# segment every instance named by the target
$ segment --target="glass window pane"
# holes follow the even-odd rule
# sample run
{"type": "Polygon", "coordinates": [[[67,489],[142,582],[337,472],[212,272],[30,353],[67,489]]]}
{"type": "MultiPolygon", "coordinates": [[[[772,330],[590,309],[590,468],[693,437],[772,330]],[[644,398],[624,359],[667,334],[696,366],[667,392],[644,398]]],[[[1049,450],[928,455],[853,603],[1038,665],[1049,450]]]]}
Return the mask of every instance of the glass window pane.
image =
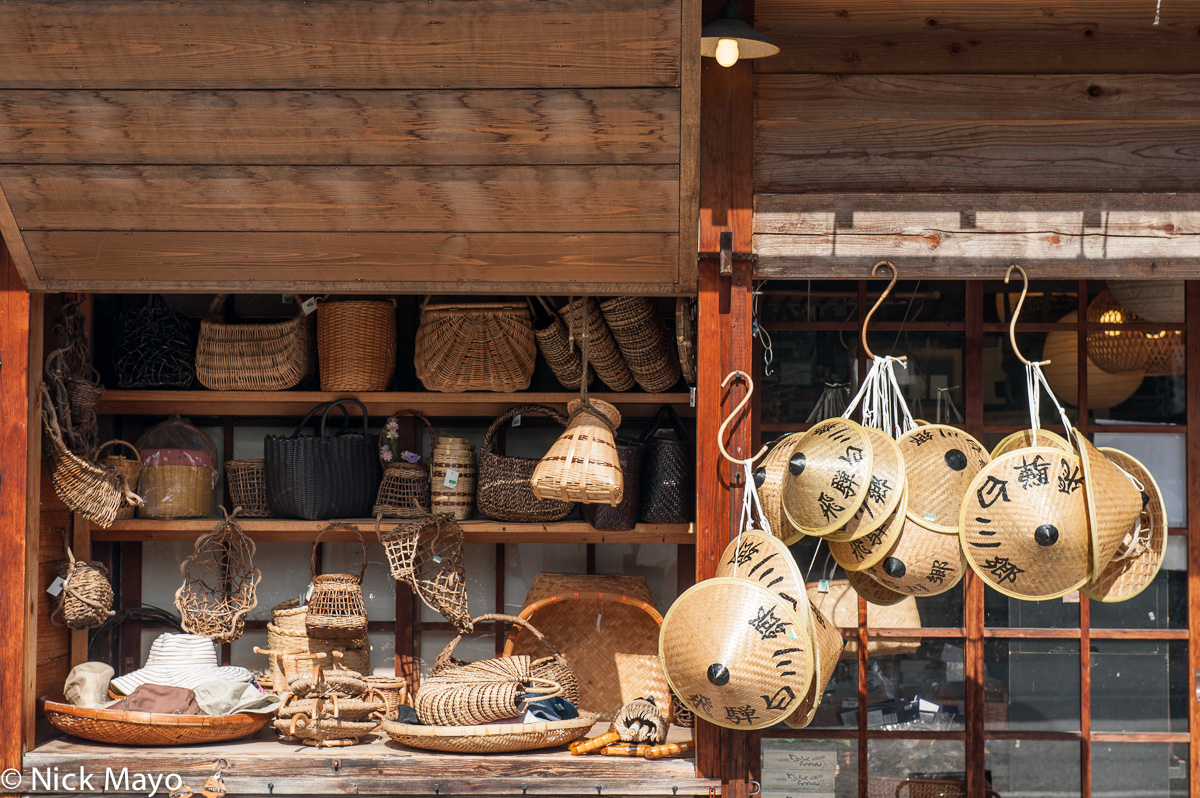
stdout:
{"type": "Polygon", "coordinates": [[[993,789],[1005,798],[1079,798],[1082,792],[1080,743],[1068,741],[1029,741],[987,740],[986,745],[986,773],[993,789]]]}
{"type": "Polygon", "coordinates": [[[960,582],[960,586],[935,596],[923,597],[916,597],[916,601],[923,628],[932,628],[945,627],[960,628],[964,625],[963,618],[963,590],[960,582]]]}
{"type": "Polygon", "coordinates": [[[1125,452],[1140,461],[1153,476],[1163,495],[1168,517],[1168,525],[1172,527],[1186,527],[1186,492],[1187,480],[1186,457],[1186,435],[1182,433],[1108,433],[1098,430],[1092,438],[1096,447],[1113,447],[1125,452]]]}
{"type": "Polygon", "coordinates": [[[930,421],[961,425],[964,403],[963,358],[963,335],[957,332],[941,333],[881,330],[868,332],[868,345],[876,355],[907,356],[907,368],[895,368],[895,376],[914,417],[930,421]]]}
{"type": "Polygon", "coordinates": [[[857,318],[857,297],[858,285],[856,281],[843,281],[803,280],[781,281],[772,280],[768,283],[760,300],[758,310],[760,322],[764,324],[811,322],[854,322],[857,318]]]}
{"type": "Polygon", "coordinates": [[[843,407],[849,400],[850,386],[858,384],[854,361],[857,349],[857,337],[854,331],[837,332],[823,331],[781,330],[771,332],[775,367],[770,375],[762,374],[761,418],[764,424],[784,424],[786,429],[794,429],[805,423],[821,398],[827,384],[846,384],[842,402],[843,407]]]}
{"type": "MultiPolygon", "coordinates": [[[[963,324],[965,317],[965,283],[960,281],[938,280],[899,280],[887,299],[872,318],[872,323],[905,323],[941,321],[963,324]]],[[[886,287],[886,282],[877,278],[868,282],[867,308],[872,306],[886,287]]]]}
{"type": "Polygon", "coordinates": [[[1092,731],[1133,732],[1186,732],[1188,728],[1188,666],[1186,641],[1119,640],[1093,640],[1091,644],[1092,698],[1092,731]]]}
{"type": "MultiPolygon", "coordinates": [[[[1070,281],[1050,281],[1032,280],[1021,312],[1020,323],[1039,323],[1056,322],[1065,314],[1078,310],[1077,293],[1078,283],[1070,281]]],[[[985,281],[983,287],[983,317],[985,323],[1009,323],[1019,298],[1022,285],[1019,276],[1014,274],[1013,281],[1006,285],[1001,281],[985,281]]]]}
{"type": "MultiPolygon", "coordinates": [[[[1090,603],[1090,621],[1092,628],[1145,629],[1187,628],[1187,595],[1186,572],[1168,569],[1165,562],[1164,567],[1140,594],[1123,602],[1105,603],[1094,601],[1090,603]]],[[[1170,550],[1172,541],[1183,541],[1182,536],[1172,536],[1167,543],[1170,550]]]]}
{"type": "MultiPolygon", "coordinates": [[[[982,357],[984,418],[988,425],[999,425],[1006,431],[1029,428],[1029,402],[1024,367],[1014,353],[1007,333],[996,332],[984,334],[982,357]]],[[[1016,340],[1023,354],[1030,359],[1052,358],[1055,362],[1043,368],[1048,381],[1073,424],[1077,420],[1078,382],[1074,364],[1077,360],[1076,333],[1070,329],[1051,332],[1017,332],[1016,340]]],[[[1041,423],[1046,426],[1063,426],[1056,409],[1043,391],[1041,401],[1041,423]]]]}
{"type": "Polygon", "coordinates": [[[932,729],[942,731],[964,729],[962,714],[964,699],[963,638],[915,640],[917,639],[875,639],[876,652],[868,648],[868,678],[869,718],[871,727],[910,730],[932,729]],[[926,705],[914,706],[910,705],[916,698],[925,699],[926,705]]]}
{"type": "Polygon", "coordinates": [[[1063,598],[1043,601],[1024,601],[1009,597],[989,588],[985,593],[985,624],[990,628],[1079,628],[1079,606],[1077,593],[1063,598]]]}
{"type": "Polygon", "coordinates": [[[841,730],[858,729],[858,662],[856,658],[843,657],[839,661],[831,678],[827,685],[822,699],[808,728],[836,728],[841,730]]]}
{"type": "Polygon", "coordinates": [[[885,740],[869,740],[868,745],[868,796],[891,797],[898,794],[915,798],[922,793],[912,791],[915,785],[904,788],[900,785],[907,779],[930,779],[962,782],[965,776],[965,746],[963,742],[951,740],[909,739],[889,739],[885,740]]]}
{"type": "Polygon", "coordinates": [[[1080,727],[1080,675],[1079,642],[1075,640],[1042,640],[990,639],[985,641],[985,694],[1005,700],[1006,716],[998,701],[985,720],[985,726],[989,729],[1039,731],[1078,731],[1080,727]]]}
{"type": "Polygon", "coordinates": [[[1092,743],[1092,774],[1093,796],[1099,798],[1186,798],[1188,791],[1187,767],[1188,759],[1188,745],[1184,743],[1154,744],[1118,743],[1092,743]]]}
{"type": "Polygon", "coordinates": [[[820,795],[850,798],[857,795],[858,779],[857,741],[850,740],[789,739],[764,739],[761,744],[761,798],[815,798],[820,795]]]}

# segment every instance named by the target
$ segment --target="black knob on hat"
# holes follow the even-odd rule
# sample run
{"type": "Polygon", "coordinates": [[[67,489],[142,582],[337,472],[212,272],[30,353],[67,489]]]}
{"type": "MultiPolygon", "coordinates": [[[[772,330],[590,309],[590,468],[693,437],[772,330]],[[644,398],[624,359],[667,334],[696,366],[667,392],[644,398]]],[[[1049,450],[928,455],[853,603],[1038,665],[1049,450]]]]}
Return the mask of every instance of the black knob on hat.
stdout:
{"type": "Polygon", "coordinates": [[[960,449],[952,449],[947,451],[944,457],[946,465],[951,469],[955,471],[961,471],[965,469],[968,463],[966,455],[960,449]]]}
{"type": "Polygon", "coordinates": [[[883,568],[886,573],[894,578],[903,578],[906,572],[906,566],[900,559],[893,557],[887,557],[883,563],[883,568]]]}
{"type": "Polygon", "coordinates": [[[1149,502],[1150,498],[1147,492],[1143,491],[1141,495],[1142,501],[1142,507],[1145,508],[1149,502]]]}
{"type": "Polygon", "coordinates": [[[1058,540],[1059,536],[1059,532],[1056,527],[1050,524],[1044,524],[1036,528],[1034,535],[1035,541],[1042,546],[1053,546],[1058,540]]]}
{"type": "Polygon", "coordinates": [[[792,476],[798,476],[804,471],[806,464],[806,459],[803,453],[798,452],[791,457],[789,461],[789,470],[792,476]]]}
{"type": "Polygon", "coordinates": [[[761,488],[765,482],[766,476],[765,468],[761,467],[753,471],[753,478],[756,488],[761,488]]]}
{"type": "Polygon", "coordinates": [[[715,663],[709,666],[707,673],[708,680],[715,686],[723,686],[729,682],[730,678],[730,674],[728,668],[724,665],[719,663],[715,663]]]}

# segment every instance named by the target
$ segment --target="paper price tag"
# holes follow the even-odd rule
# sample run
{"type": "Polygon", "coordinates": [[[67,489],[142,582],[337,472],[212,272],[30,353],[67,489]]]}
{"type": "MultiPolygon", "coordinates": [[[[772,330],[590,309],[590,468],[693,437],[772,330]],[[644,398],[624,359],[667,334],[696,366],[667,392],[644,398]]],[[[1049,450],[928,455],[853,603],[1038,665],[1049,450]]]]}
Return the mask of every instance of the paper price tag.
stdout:
{"type": "Polygon", "coordinates": [[[519,427],[521,424],[522,418],[520,414],[514,416],[512,420],[511,427],[519,427]]]}
{"type": "Polygon", "coordinates": [[[459,475],[459,471],[452,469],[447,469],[443,484],[445,487],[454,488],[457,486],[459,475]]]}
{"type": "Polygon", "coordinates": [[[60,577],[56,577],[46,590],[47,593],[53,596],[58,596],[62,591],[65,581],[60,577]]]}
{"type": "Polygon", "coordinates": [[[830,589],[830,580],[826,579],[820,579],[818,582],[818,592],[822,594],[828,593],[830,589]]]}
{"type": "Polygon", "coordinates": [[[307,604],[311,598],[314,591],[314,585],[311,581],[308,585],[305,595],[305,604],[307,604]]]}
{"type": "Polygon", "coordinates": [[[315,297],[310,297],[302,303],[301,307],[305,315],[310,315],[317,310],[317,302],[315,297]]]}

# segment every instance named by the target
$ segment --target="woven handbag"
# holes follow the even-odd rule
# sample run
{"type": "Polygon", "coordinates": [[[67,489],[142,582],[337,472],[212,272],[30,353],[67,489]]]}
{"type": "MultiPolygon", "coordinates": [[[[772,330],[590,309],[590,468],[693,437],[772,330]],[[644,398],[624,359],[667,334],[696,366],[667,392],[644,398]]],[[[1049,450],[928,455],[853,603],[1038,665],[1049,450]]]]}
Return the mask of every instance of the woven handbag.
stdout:
{"type": "Polygon", "coordinates": [[[478,390],[510,392],[528,389],[533,372],[537,350],[529,307],[525,303],[429,304],[428,298],[422,305],[415,345],[414,363],[417,376],[427,390],[447,392],[478,390]]]}
{"type": "Polygon", "coordinates": [[[620,468],[624,478],[624,490],[622,500],[615,506],[600,504],[587,504],[583,506],[583,517],[593,528],[604,531],[625,531],[633,529],[637,526],[640,494],[639,479],[644,447],[641,441],[628,439],[618,436],[616,440],[616,447],[620,468]]]}
{"type": "Polygon", "coordinates": [[[640,518],[644,523],[684,523],[690,520],[692,505],[692,449],[689,445],[686,430],[671,405],[663,405],[641,438],[646,448],[642,462],[641,477],[640,518]],[[673,429],[675,438],[663,437],[661,433],[673,429]]]}
{"type": "Polygon", "coordinates": [[[113,347],[113,357],[118,387],[122,389],[145,388],[190,388],[195,378],[196,330],[194,320],[168,307],[160,295],[150,295],[143,307],[122,311],[114,320],[116,335],[113,347]]]}
{"type": "Polygon", "coordinates": [[[311,562],[313,590],[305,619],[306,632],[310,637],[328,640],[356,640],[365,636],[367,631],[367,619],[362,587],[362,583],[367,563],[367,544],[356,526],[346,524],[332,523],[320,531],[313,543],[311,562]],[[343,573],[318,575],[317,555],[323,534],[335,530],[345,530],[353,532],[361,542],[362,556],[360,570],[357,575],[343,573]]]}
{"type": "Polygon", "coordinates": [[[561,520],[570,513],[574,505],[568,502],[536,498],[531,487],[531,479],[539,460],[495,454],[495,439],[501,427],[516,416],[527,415],[546,416],[565,428],[567,418],[551,407],[540,405],[520,405],[509,410],[496,419],[488,429],[481,443],[478,458],[478,480],[477,501],[478,509],[484,516],[496,520],[514,522],[544,522],[561,520]]]}
{"type": "Polygon", "coordinates": [[[304,316],[297,296],[297,315],[287,320],[250,323],[227,323],[221,317],[227,295],[216,295],[206,317],[201,321],[196,356],[196,377],[205,387],[215,390],[285,390],[296,386],[311,373],[313,357],[312,327],[309,316],[304,316]]]}
{"type": "Polygon", "coordinates": [[[369,517],[381,479],[381,472],[376,439],[368,433],[367,410],[362,403],[352,399],[342,399],[314,407],[290,436],[267,435],[264,441],[264,462],[268,503],[274,516],[313,520],[369,517]],[[335,434],[326,434],[328,413],[335,408],[343,411],[343,427],[335,434]],[[347,404],[357,406],[362,416],[362,430],[348,431],[349,415],[345,408],[347,404]],[[317,436],[301,435],[301,431],[319,411],[321,419],[317,436]]]}

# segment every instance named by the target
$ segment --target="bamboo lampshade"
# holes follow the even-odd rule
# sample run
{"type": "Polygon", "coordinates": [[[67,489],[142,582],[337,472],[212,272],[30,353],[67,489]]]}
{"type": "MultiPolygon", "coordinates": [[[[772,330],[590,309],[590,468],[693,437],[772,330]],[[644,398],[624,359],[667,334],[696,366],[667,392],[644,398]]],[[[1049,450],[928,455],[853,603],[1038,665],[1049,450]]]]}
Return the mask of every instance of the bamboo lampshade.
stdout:
{"type": "MultiPolygon", "coordinates": [[[[1089,331],[1087,337],[1089,357],[1104,371],[1117,374],[1142,373],[1148,376],[1167,376],[1183,373],[1185,356],[1183,334],[1177,330],[1120,330],[1104,329],[1089,331]]],[[[1131,324],[1147,321],[1118,303],[1113,294],[1106,290],[1097,295],[1089,304],[1087,314],[1088,322],[1107,324],[1131,324]]]]}
{"type": "MultiPolygon", "coordinates": [[[[1042,368],[1048,382],[1060,400],[1076,407],[1079,401],[1077,371],[1078,355],[1077,336],[1075,332],[1063,330],[1047,334],[1041,358],[1052,362],[1042,368]]],[[[1115,374],[1104,371],[1089,357],[1087,370],[1088,406],[1093,409],[1102,409],[1112,407],[1128,399],[1138,389],[1144,377],[1143,373],[1115,374]]],[[[1058,319],[1060,323],[1077,322],[1078,314],[1073,311],[1058,319]]]]}

